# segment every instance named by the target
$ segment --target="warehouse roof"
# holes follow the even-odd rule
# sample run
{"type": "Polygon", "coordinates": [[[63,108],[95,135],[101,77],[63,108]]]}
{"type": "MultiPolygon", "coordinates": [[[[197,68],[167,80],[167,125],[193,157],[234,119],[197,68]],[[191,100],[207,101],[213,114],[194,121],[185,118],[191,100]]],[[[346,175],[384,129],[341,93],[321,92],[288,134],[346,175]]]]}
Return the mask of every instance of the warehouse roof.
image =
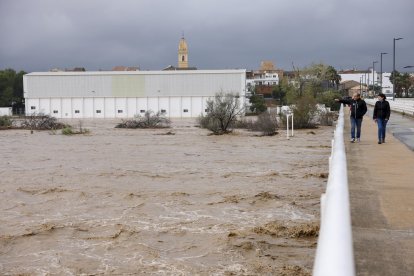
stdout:
{"type": "Polygon", "coordinates": [[[212,74],[235,73],[245,73],[247,69],[231,69],[227,70],[189,70],[167,71],[97,71],[75,72],[33,72],[25,75],[30,76],[75,76],[80,75],[78,76],[93,75],[165,75],[196,74],[212,74]]]}

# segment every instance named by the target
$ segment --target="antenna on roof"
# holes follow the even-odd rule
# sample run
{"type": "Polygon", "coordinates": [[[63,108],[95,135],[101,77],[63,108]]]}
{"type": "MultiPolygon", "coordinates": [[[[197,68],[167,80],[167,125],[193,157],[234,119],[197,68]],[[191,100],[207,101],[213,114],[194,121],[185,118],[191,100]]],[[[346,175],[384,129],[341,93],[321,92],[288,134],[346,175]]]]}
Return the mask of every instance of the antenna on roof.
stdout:
{"type": "Polygon", "coordinates": [[[182,31],[182,38],[184,38],[184,31],[182,31]]]}

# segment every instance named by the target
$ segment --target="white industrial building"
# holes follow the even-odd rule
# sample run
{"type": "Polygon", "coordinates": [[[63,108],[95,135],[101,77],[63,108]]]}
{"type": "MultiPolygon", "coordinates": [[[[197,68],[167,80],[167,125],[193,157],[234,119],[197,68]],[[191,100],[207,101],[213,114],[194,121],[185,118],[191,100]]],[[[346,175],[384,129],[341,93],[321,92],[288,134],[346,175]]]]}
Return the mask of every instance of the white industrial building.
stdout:
{"type": "Polygon", "coordinates": [[[207,99],[214,97],[218,92],[232,93],[240,97],[241,106],[245,104],[246,70],[179,70],[177,71],[124,71],[72,72],[37,72],[24,75],[23,79],[26,114],[41,113],[60,118],[126,118],[149,111],[160,112],[171,118],[196,117],[205,113],[207,99]]]}

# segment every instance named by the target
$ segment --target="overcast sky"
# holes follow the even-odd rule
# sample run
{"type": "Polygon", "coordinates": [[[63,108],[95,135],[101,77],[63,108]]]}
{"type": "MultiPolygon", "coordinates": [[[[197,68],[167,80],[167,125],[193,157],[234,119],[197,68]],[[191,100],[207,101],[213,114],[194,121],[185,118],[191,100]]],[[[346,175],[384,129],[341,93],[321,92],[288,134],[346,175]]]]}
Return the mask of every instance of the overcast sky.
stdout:
{"type": "Polygon", "coordinates": [[[292,71],[292,62],[297,68],[320,62],[334,66],[337,70],[350,68],[365,69],[372,66],[372,61],[380,61],[380,52],[389,52],[383,56],[383,71],[392,71],[393,38],[404,37],[396,43],[396,69],[404,72],[403,66],[414,65],[414,0],[408,0],[122,0],[0,0],[0,69],[9,68],[28,71],[46,71],[52,68],[63,68],[84,67],[88,70],[108,70],[117,65],[138,66],[143,70],[160,70],[169,65],[177,65],[177,47],[183,31],[189,48],[189,64],[200,69],[226,69],[231,68],[258,69],[262,60],[271,60],[279,68],[292,71]]]}

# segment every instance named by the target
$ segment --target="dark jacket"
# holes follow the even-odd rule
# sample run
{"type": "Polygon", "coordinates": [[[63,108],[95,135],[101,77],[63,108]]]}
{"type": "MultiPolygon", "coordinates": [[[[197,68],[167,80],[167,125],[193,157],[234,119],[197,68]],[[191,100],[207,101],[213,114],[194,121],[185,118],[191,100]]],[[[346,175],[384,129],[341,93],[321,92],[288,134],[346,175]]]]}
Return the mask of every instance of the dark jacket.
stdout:
{"type": "Polygon", "coordinates": [[[367,107],[365,101],[361,99],[356,100],[352,99],[348,100],[346,99],[342,99],[344,100],[339,100],[339,102],[349,105],[351,108],[351,117],[358,119],[362,119],[365,114],[367,111],[367,107]]]}
{"type": "Polygon", "coordinates": [[[377,101],[374,108],[373,114],[373,118],[374,120],[378,118],[379,119],[384,119],[388,120],[390,116],[390,106],[388,101],[382,100],[384,101],[377,101]]]}

